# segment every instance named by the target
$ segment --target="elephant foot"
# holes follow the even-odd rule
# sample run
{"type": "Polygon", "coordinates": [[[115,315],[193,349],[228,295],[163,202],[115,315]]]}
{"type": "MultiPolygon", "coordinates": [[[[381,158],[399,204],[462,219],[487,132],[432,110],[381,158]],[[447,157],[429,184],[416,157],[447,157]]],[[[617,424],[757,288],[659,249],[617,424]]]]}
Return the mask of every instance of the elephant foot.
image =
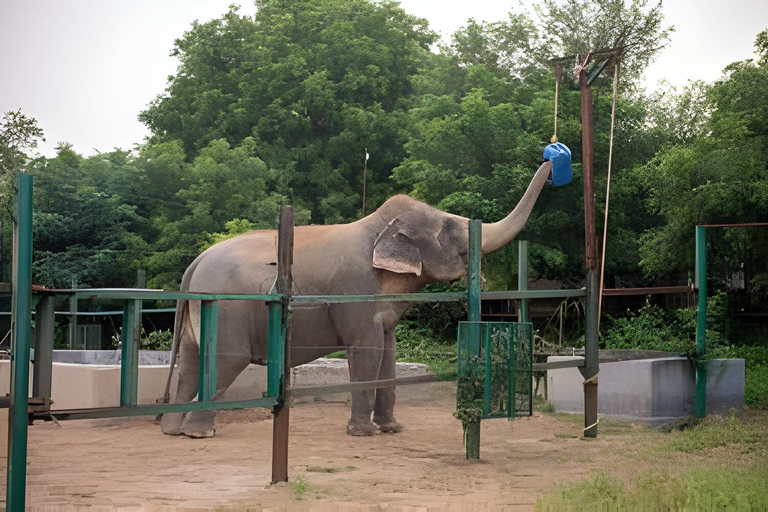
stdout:
{"type": "Polygon", "coordinates": [[[180,426],[180,433],[192,438],[209,438],[214,436],[215,432],[214,421],[215,415],[215,411],[196,411],[185,414],[184,418],[180,426]]]}
{"type": "Polygon", "coordinates": [[[398,433],[403,430],[403,426],[400,424],[393,418],[389,420],[383,420],[379,421],[374,417],[374,423],[378,425],[381,432],[384,433],[398,433]]]}
{"type": "Polygon", "coordinates": [[[347,434],[354,436],[373,436],[377,432],[378,428],[375,424],[369,421],[368,423],[360,422],[352,423],[354,422],[350,421],[347,427],[347,434]]]}
{"type": "Polygon", "coordinates": [[[161,420],[161,430],[163,434],[170,435],[183,435],[182,424],[184,417],[184,413],[163,413],[161,420]]]}

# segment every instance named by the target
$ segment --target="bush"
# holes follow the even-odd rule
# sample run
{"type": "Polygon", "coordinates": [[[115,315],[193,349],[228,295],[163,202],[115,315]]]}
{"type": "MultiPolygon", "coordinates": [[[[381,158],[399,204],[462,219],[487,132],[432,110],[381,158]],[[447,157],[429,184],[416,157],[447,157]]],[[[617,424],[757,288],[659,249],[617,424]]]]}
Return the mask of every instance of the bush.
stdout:
{"type": "MultiPolygon", "coordinates": [[[[160,330],[147,333],[142,326],[141,332],[140,345],[140,350],[172,350],[173,334],[171,330],[160,330]]],[[[118,331],[112,338],[112,348],[117,349],[121,348],[122,338],[122,333],[118,331]]]]}

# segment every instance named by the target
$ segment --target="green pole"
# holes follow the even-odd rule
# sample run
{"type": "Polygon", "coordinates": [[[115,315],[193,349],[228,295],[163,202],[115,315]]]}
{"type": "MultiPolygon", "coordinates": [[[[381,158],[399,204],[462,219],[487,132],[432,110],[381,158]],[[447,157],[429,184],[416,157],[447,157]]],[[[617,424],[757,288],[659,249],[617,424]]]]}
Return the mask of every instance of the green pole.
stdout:
{"type": "MultiPolygon", "coordinates": [[[[527,291],[528,271],[528,241],[520,240],[518,244],[518,291],[527,291]]],[[[520,311],[518,317],[518,322],[529,322],[529,316],[528,303],[527,299],[520,299],[520,311]]]]}
{"type": "Polygon", "coordinates": [[[468,277],[468,301],[467,305],[468,311],[468,321],[477,323],[468,325],[468,349],[470,356],[475,355],[480,355],[480,336],[479,323],[481,320],[481,298],[480,293],[481,271],[481,249],[482,223],[478,220],[469,220],[469,254],[468,277]]]}
{"type": "Polygon", "coordinates": [[[480,296],[481,250],[482,224],[480,220],[469,220],[469,263],[468,286],[468,321],[473,322],[479,322],[481,318],[480,296]]]}
{"type": "Polygon", "coordinates": [[[10,511],[24,511],[25,505],[28,423],[29,366],[31,330],[31,307],[32,227],[32,193],[33,179],[31,175],[20,172],[18,182],[18,216],[14,240],[12,307],[13,313],[9,418],[6,500],[6,508],[10,511]]]}
{"type": "Polygon", "coordinates": [[[706,395],[707,377],[705,355],[706,357],[706,326],[707,292],[707,273],[706,262],[707,258],[706,243],[706,228],[702,226],[696,226],[695,236],[696,252],[696,284],[698,292],[697,328],[696,337],[696,343],[697,353],[695,369],[695,417],[702,418],[706,416],[706,395]]]}
{"type": "Polygon", "coordinates": [[[206,300],[201,302],[201,329],[199,370],[198,401],[203,402],[211,401],[215,395],[217,390],[217,363],[216,359],[218,318],[218,301],[210,301],[206,300]]]}
{"type": "Polygon", "coordinates": [[[140,315],[142,300],[125,300],[123,312],[121,358],[121,372],[120,405],[136,405],[138,402],[138,369],[140,334],[140,329],[137,329],[136,323],[137,317],[140,315]]]}
{"type": "Polygon", "coordinates": [[[282,322],[282,306],[281,302],[270,302],[268,305],[268,337],[267,360],[267,396],[272,397],[282,397],[284,374],[284,358],[285,354],[284,345],[284,334],[282,322]]]}

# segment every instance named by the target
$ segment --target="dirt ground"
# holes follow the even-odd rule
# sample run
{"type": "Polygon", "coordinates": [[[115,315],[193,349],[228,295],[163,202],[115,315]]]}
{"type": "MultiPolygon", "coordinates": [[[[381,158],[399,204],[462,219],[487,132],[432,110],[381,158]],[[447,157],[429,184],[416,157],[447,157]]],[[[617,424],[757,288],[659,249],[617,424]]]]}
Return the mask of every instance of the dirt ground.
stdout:
{"type": "Polygon", "coordinates": [[[405,426],[404,432],[364,438],[345,435],[349,409],[342,395],[295,405],[291,411],[289,483],[270,486],[272,423],[266,410],[220,412],[216,437],[207,440],[164,436],[153,418],[39,423],[30,427],[27,502],[31,510],[160,510],[295,510],[342,511],[532,510],[536,499],[555,486],[591,476],[596,469],[617,476],[626,476],[654,462],[646,453],[662,433],[638,426],[605,423],[597,440],[582,440],[580,421],[546,414],[515,420],[490,420],[482,422],[481,461],[465,460],[460,422],[451,416],[455,408],[454,383],[443,382],[398,389],[397,419],[405,426]]]}

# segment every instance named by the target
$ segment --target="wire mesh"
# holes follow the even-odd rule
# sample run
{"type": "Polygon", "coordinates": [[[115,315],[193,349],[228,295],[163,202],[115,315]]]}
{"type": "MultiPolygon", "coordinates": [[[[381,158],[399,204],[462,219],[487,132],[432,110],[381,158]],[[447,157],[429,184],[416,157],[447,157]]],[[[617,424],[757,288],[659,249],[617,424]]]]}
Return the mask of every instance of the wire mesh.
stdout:
{"type": "Polygon", "coordinates": [[[530,416],[532,412],[532,350],[533,344],[532,325],[528,323],[496,322],[460,322],[458,334],[457,383],[457,409],[468,411],[474,410],[479,411],[482,418],[511,418],[515,416],[530,416]]]}

